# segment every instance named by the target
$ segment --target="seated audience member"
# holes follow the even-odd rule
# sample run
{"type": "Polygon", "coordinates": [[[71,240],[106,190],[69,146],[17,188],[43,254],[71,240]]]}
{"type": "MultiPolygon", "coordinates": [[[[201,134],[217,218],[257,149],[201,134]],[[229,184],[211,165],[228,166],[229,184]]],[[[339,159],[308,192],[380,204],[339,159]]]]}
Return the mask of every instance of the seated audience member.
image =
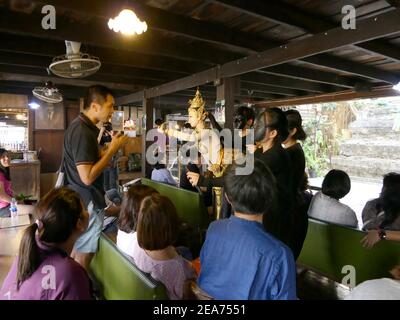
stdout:
{"type": "Polygon", "coordinates": [[[88,225],[88,214],[83,205],[78,194],[74,191],[63,187],[49,192],[44,198],[39,201],[36,212],[38,220],[24,231],[20,245],[19,254],[6,278],[0,291],[0,299],[23,300],[77,300],[92,299],[90,287],[90,281],[84,269],[70,257],[73,246],[78,237],[85,231],[88,225]]]}
{"type": "Polygon", "coordinates": [[[224,186],[227,199],[232,205],[235,214],[228,219],[223,219],[215,221],[209,226],[204,244],[201,250],[200,257],[201,268],[198,283],[199,287],[215,299],[263,300],[296,299],[296,278],[295,264],[292,252],[288,247],[265,230],[263,226],[263,215],[270,213],[271,205],[276,194],[276,185],[274,177],[266,165],[259,160],[255,160],[253,173],[246,175],[236,175],[237,165],[230,166],[224,177],[224,186]]]}
{"type": "Polygon", "coordinates": [[[129,256],[133,257],[134,244],[137,242],[136,232],[137,224],[137,218],[141,203],[144,198],[154,193],[158,193],[154,188],[144,185],[133,185],[128,191],[125,195],[123,201],[118,222],[117,247],[123,252],[129,256]]]}
{"type": "Polygon", "coordinates": [[[161,118],[157,118],[155,121],[155,128],[158,128],[162,125],[163,121],[161,118]]]}
{"type": "Polygon", "coordinates": [[[387,231],[383,229],[375,229],[373,230],[369,230],[366,235],[361,241],[364,247],[370,248],[374,246],[375,244],[381,240],[400,241],[400,231],[387,231]]]}
{"type": "Polygon", "coordinates": [[[358,221],[355,212],[348,206],[339,202],[339,200],[348,194],[351,188],[351,182],[349,176],[344,171],[332,169],[325,177],[322,184],[322,191],[317,193],[312,199],[308,213],[309,217],[314,218],[328,222],[350,227],[354,228],[358,228],[358,221]]]}
{"type": "MultiPolygon", "coordinates": [[[[166,147],[169,143],[169,137],[164,134],[158,131],[156,143],[158,146],[157,150],[161,153],[165,153],[166,151],[166,147]]],[[[159,129],[163,123],[163,119],[159,118],[155,120],[155,124],[154,128],[156,129],[159,129]]]]}
{"type": "Polygon", "coordinates": [[[13,196],[11,188],[10,170],[9,165],[10,167],[10,158],[6,149],[0,148],[0,217],[6,217],[10,216],[10,204],[13,196]]]}
{"type": "Polygon", "coordinates": [[[172,176],[171,172],[166,168],[165,164],[161,163],[161,161],[157,161],[153,168],[151,176],[151,180],[176,186],[177,184],[173,177],[172,176]]]}
{"type": "Polygon", "coordinates": [[[355,287],[345,298],[345,300],[400,300],[400,265],[392,269],[390,273],[393,279],[389,278],[385,278],[369,280],[363,282],[355,287]]]}
{"type": "Polygon", "coordinates": [[[179,229],[179,221],[174,204],[166,197],[155,193],[143,199],[138,216],[137,231],[137,240],[134,244],[133,255],[134,262],[143,272],[148,273],[156,280],[160,281],[165,285],[169,298],[173,300],[190,298],[190,283],[195,277],[195,272],[190,263],[179,255],[174,245],[178,235],[179,229]]]}
{"type": "Polygon", "coordinates": [[[367,202],[362,212],[363,230],[382,229],[400,231],[400,173],[390,173],[385,175],[383,181],[383,186],[379,198],[367,202]]]}

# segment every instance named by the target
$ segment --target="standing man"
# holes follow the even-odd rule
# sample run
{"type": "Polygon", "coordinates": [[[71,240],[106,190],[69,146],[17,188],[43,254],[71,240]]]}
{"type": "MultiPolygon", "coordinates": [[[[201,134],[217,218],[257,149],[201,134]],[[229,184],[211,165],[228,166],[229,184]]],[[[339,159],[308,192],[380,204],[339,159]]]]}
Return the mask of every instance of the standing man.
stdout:
{"type": "Polygon", "coordinates": [[[88,87],[85,99],[84,111],[72,122],[65,133],[64,142],[64,157],[65,185],[79,193],[83,202],[89,213],[89,223],[88,228],[84,234],[76,241],[74,249],[71,256],[87,270],[95,252],[97,251],[98,242],[103,226],[104,216],[106,208],[103,185],[103,171],[107,166],[114,154],[128,141],[128,137],[117,135],[113,136],[112,140],[107,150],[100,152],[98,137],[100,131],[96,126],[99,122],[104,123],[109,121],[114,111],[114,98],[110,89],[100,85],[88,87]]]}

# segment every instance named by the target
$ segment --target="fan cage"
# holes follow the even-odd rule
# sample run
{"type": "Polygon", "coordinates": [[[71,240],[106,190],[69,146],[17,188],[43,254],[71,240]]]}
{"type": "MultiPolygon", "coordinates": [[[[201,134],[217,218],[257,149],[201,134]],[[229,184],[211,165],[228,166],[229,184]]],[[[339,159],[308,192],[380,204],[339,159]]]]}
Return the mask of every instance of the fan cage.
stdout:
{"type": "Polygon", "coordinates": [[[88,76],[98,71],[101,65],[99,58],[95,57],[85,54],[81,54],[79,58],[71,58],[71,56],[63,55],[55,57],[49,68],[51,72],[58,76],[68,78],[79,78],[88,76]],[[76,68],[72,68],[75,63],[76,68]]]}
{"type": "Polygon", "coordinates": [[[47,88],[35,88],[32,92],[35,97],[43,101],[50,103],[59,103],[63,101],[63,97],[62,97],[61,93],[59,93],[57,89],[54,90],[50,96],[47,94],[46,95],[47,88]]]}

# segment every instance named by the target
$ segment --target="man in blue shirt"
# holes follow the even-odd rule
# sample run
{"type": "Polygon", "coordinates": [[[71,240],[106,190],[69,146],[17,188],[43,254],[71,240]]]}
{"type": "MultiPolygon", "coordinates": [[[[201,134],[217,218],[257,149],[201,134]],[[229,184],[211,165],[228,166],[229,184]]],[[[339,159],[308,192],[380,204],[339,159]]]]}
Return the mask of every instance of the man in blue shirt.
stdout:
{"type": "Polygon", "coordinates": [[[276,193],[276,182],[271,172],[264,163],[256,159],[253,172],[248,175],[236,175],[237,164],[231,166],[224,177],[224,186],[227,198],[234,210],[234,215],[229,218],[213,222],[208,229],[205,242],[200,253],[201,270],[198,281],[200,288],[216,299],[228,300],[232,299],[245,300],[287,300],[296,299],[296,275],[294,258],[290,249],[284,244],[265,231],[263,225],[263,214],[268,214],[276,193]]]}

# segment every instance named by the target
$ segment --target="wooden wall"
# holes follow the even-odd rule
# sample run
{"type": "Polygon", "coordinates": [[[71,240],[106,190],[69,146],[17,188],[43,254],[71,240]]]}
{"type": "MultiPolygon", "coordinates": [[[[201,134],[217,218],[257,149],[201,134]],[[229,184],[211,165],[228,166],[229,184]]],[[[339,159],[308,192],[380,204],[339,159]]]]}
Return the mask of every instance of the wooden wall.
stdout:
{"type": "Polygon", "coordinates": [[[63,102],[65,121],[65,128],[62,130],[35,130],[35,111],[30,110],[29,116],[30,128],[30,149],[38,151],[41,150],[40,153],[39,158],[41,162],[41,173],[49,173],[56,172],[59,168],[60,165],[62,152],[64,135],[65,130],[69,125],[79,114],[79,101],[70,101],[68,100],[63,102]]]}

